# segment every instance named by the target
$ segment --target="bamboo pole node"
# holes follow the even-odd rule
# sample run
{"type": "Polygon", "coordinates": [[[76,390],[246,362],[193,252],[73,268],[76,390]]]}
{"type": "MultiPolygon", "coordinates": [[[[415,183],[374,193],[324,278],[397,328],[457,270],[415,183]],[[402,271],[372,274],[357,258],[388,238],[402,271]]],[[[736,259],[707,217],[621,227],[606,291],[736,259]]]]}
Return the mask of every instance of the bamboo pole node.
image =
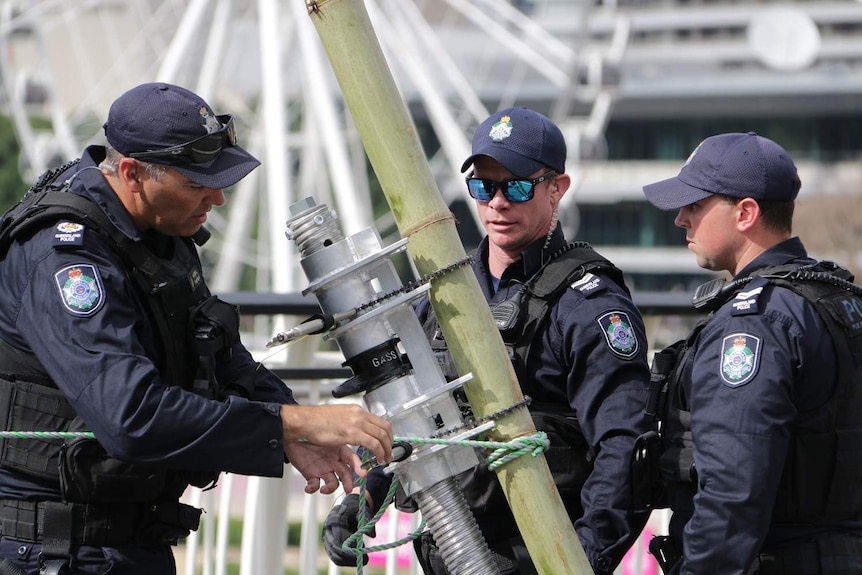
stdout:
{"type": "Polygon", "coordinates": [[[321,17],[323,16],[322,10],[323,6],[330,0],[307,0],[306,4],[309,15],[317,15],[321,17]]]}
{"type": "Polygon", "coordinates": [[[409,238],[411,236],[433,225],[450,220],[456,221],[454,214],[450,211],[440,214],[436,217],[420,221],[418,224],[411,227],[407,227],[402,231],[402,235],[409,238]]]}

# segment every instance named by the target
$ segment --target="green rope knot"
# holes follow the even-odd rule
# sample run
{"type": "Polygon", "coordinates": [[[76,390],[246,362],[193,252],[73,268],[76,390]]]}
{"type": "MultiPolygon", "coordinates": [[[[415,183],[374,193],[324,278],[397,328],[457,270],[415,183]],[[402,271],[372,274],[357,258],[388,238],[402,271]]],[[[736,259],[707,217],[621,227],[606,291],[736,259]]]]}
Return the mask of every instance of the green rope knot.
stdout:
{"type": "Polygon", "coordinates": [[[536,457],[549,448],[550,444],[546,433],[540,431],[531,435],[519,437],[506,442],[470,440],[450,440],[439,438],[396,438],[396,440],[411,442],[417,444],[434,444],[470,446],[493,450],[486,460],[490,469],[494,470],[519,457],[528,454],[536,457]]]}
{"type": "Polygon", "coordinates": [[[487,442],[494,444],[494,450],[486,459],[489,469],[494,470],[519,457],[528,454],[534,457],[538,456],[548,449],[550,444],[546,433],[542,432],[537,432],[534,434],[513,439],[508,442],[487,442]]]}

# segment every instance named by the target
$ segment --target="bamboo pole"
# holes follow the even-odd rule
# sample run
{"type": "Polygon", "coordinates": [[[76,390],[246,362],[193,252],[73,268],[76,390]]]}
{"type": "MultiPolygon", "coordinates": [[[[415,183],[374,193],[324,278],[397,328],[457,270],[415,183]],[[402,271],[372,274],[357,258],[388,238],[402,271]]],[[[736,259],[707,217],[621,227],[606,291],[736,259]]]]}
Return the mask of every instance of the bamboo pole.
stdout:
{"type": "MultiPolygon", "coordinates": [[[[452,215],[437,188],[405,104],[401,98],[384,57],[362,0],[306,0],[306,5],[326,51],[367,154],[403,237],[410,237],[409,251],[418,271],[424,275],[447,267],[466,258],[452,215]]],[[[464,265],[432,282],[429,295],[458,371],[475,375],[464,389],[477,416],[481,417],[520,403],[524,399],[500,335],[471,267],[464,265]]],[[[560,498],[543,455],[538,457],[522,456],[496,470],[497,475],[538,572],[544,575],[593,574],[560,498]]],[[[490,433],[495,441],[506,441],[536,432],[527,409],[516,409],[497,420],[497,428],[490,433]]]]}

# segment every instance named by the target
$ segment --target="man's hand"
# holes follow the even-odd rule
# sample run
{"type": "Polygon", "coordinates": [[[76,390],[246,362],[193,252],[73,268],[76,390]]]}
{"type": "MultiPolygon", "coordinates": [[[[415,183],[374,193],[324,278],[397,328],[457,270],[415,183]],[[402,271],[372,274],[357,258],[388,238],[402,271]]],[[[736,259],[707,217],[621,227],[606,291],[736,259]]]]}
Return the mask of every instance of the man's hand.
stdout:
{"type": "MultiPolygon", "coordinates": [[[[358,529],[358,517],[360,501],[360,494],[350,493],[339,504],[335,505],[326,517],[323,527],[323,540],[326,551],[332,562],[340,566],[357,566],[357,556],[353,553],[343,550],[342,546],[358,529]]],[[[370,507],[366,502],[366,518],[371,519],[373,513],[370,507]]],[[[363,565],[368,563],[368,555],[363,555],[363,565]]],[[[373,537],[376,531],[372,528],[369,534],[373,537]]]]}
{"type": "Polygon", "coordinates": [[[323,446],[334,447],[344,445],[362,446],[373,453],[379,463],[388,463],[391,459],[391,452],[393,440],[391,425],[387,420],[372,414],[356,404],[336,404],[315,406],[281,405],[281,414],[285,445],[297,441],[323,446]]]}
{"type": "Polygon", "coordinates": [[[379,463],[390,462],[393,439],[390,422],[368,412],[356,404],[314,406],[282,405],[281,412],[286,455],[291,463],[307,480],[306,493],[315,493],[318,489],[325,494],[335,492],[340,479],[346,492],[352,489],[354,472],[360,476],[365,476],[359,456],[347,445],[362,446],[373,453],[379,463]],[[321,479],[325,484],[320,487],[321,479]]]}
{"type": "Polygon", "coordinates": [[[295,442],[285,446],[285,452],[290,462],[302,475],[306,480],[305,492],[311,494],[319,491],[324,494],[330,494],[335,492],[339,485],[339,480],[343,485],[346,492],[353,488],[353,477],[354,471],[359,476],[364,477],[367,472],[361,468],[361,461],[358,455],[346,445],[338,447],[328,447],[299,442],[295,442]]]}

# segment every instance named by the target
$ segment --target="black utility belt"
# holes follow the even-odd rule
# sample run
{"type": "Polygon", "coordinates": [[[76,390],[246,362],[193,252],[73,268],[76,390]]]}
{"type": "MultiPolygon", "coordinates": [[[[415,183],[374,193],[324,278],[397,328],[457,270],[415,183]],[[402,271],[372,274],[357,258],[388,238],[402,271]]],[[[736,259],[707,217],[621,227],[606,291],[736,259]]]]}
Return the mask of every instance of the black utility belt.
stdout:
{"type": "Polygon", "coordinates": [[[38,502],[2,499],[0,503],[0,535],[18,540],[42,543],[47,531],[49,539],[59,537],[68,540],[72,546],[120,546],[124,545],[155,546],[176,543],[198,527],[201,513],[200,509],[174,501],[140,503],[90,504],[67,503],[42,501],[38,502]]]}

